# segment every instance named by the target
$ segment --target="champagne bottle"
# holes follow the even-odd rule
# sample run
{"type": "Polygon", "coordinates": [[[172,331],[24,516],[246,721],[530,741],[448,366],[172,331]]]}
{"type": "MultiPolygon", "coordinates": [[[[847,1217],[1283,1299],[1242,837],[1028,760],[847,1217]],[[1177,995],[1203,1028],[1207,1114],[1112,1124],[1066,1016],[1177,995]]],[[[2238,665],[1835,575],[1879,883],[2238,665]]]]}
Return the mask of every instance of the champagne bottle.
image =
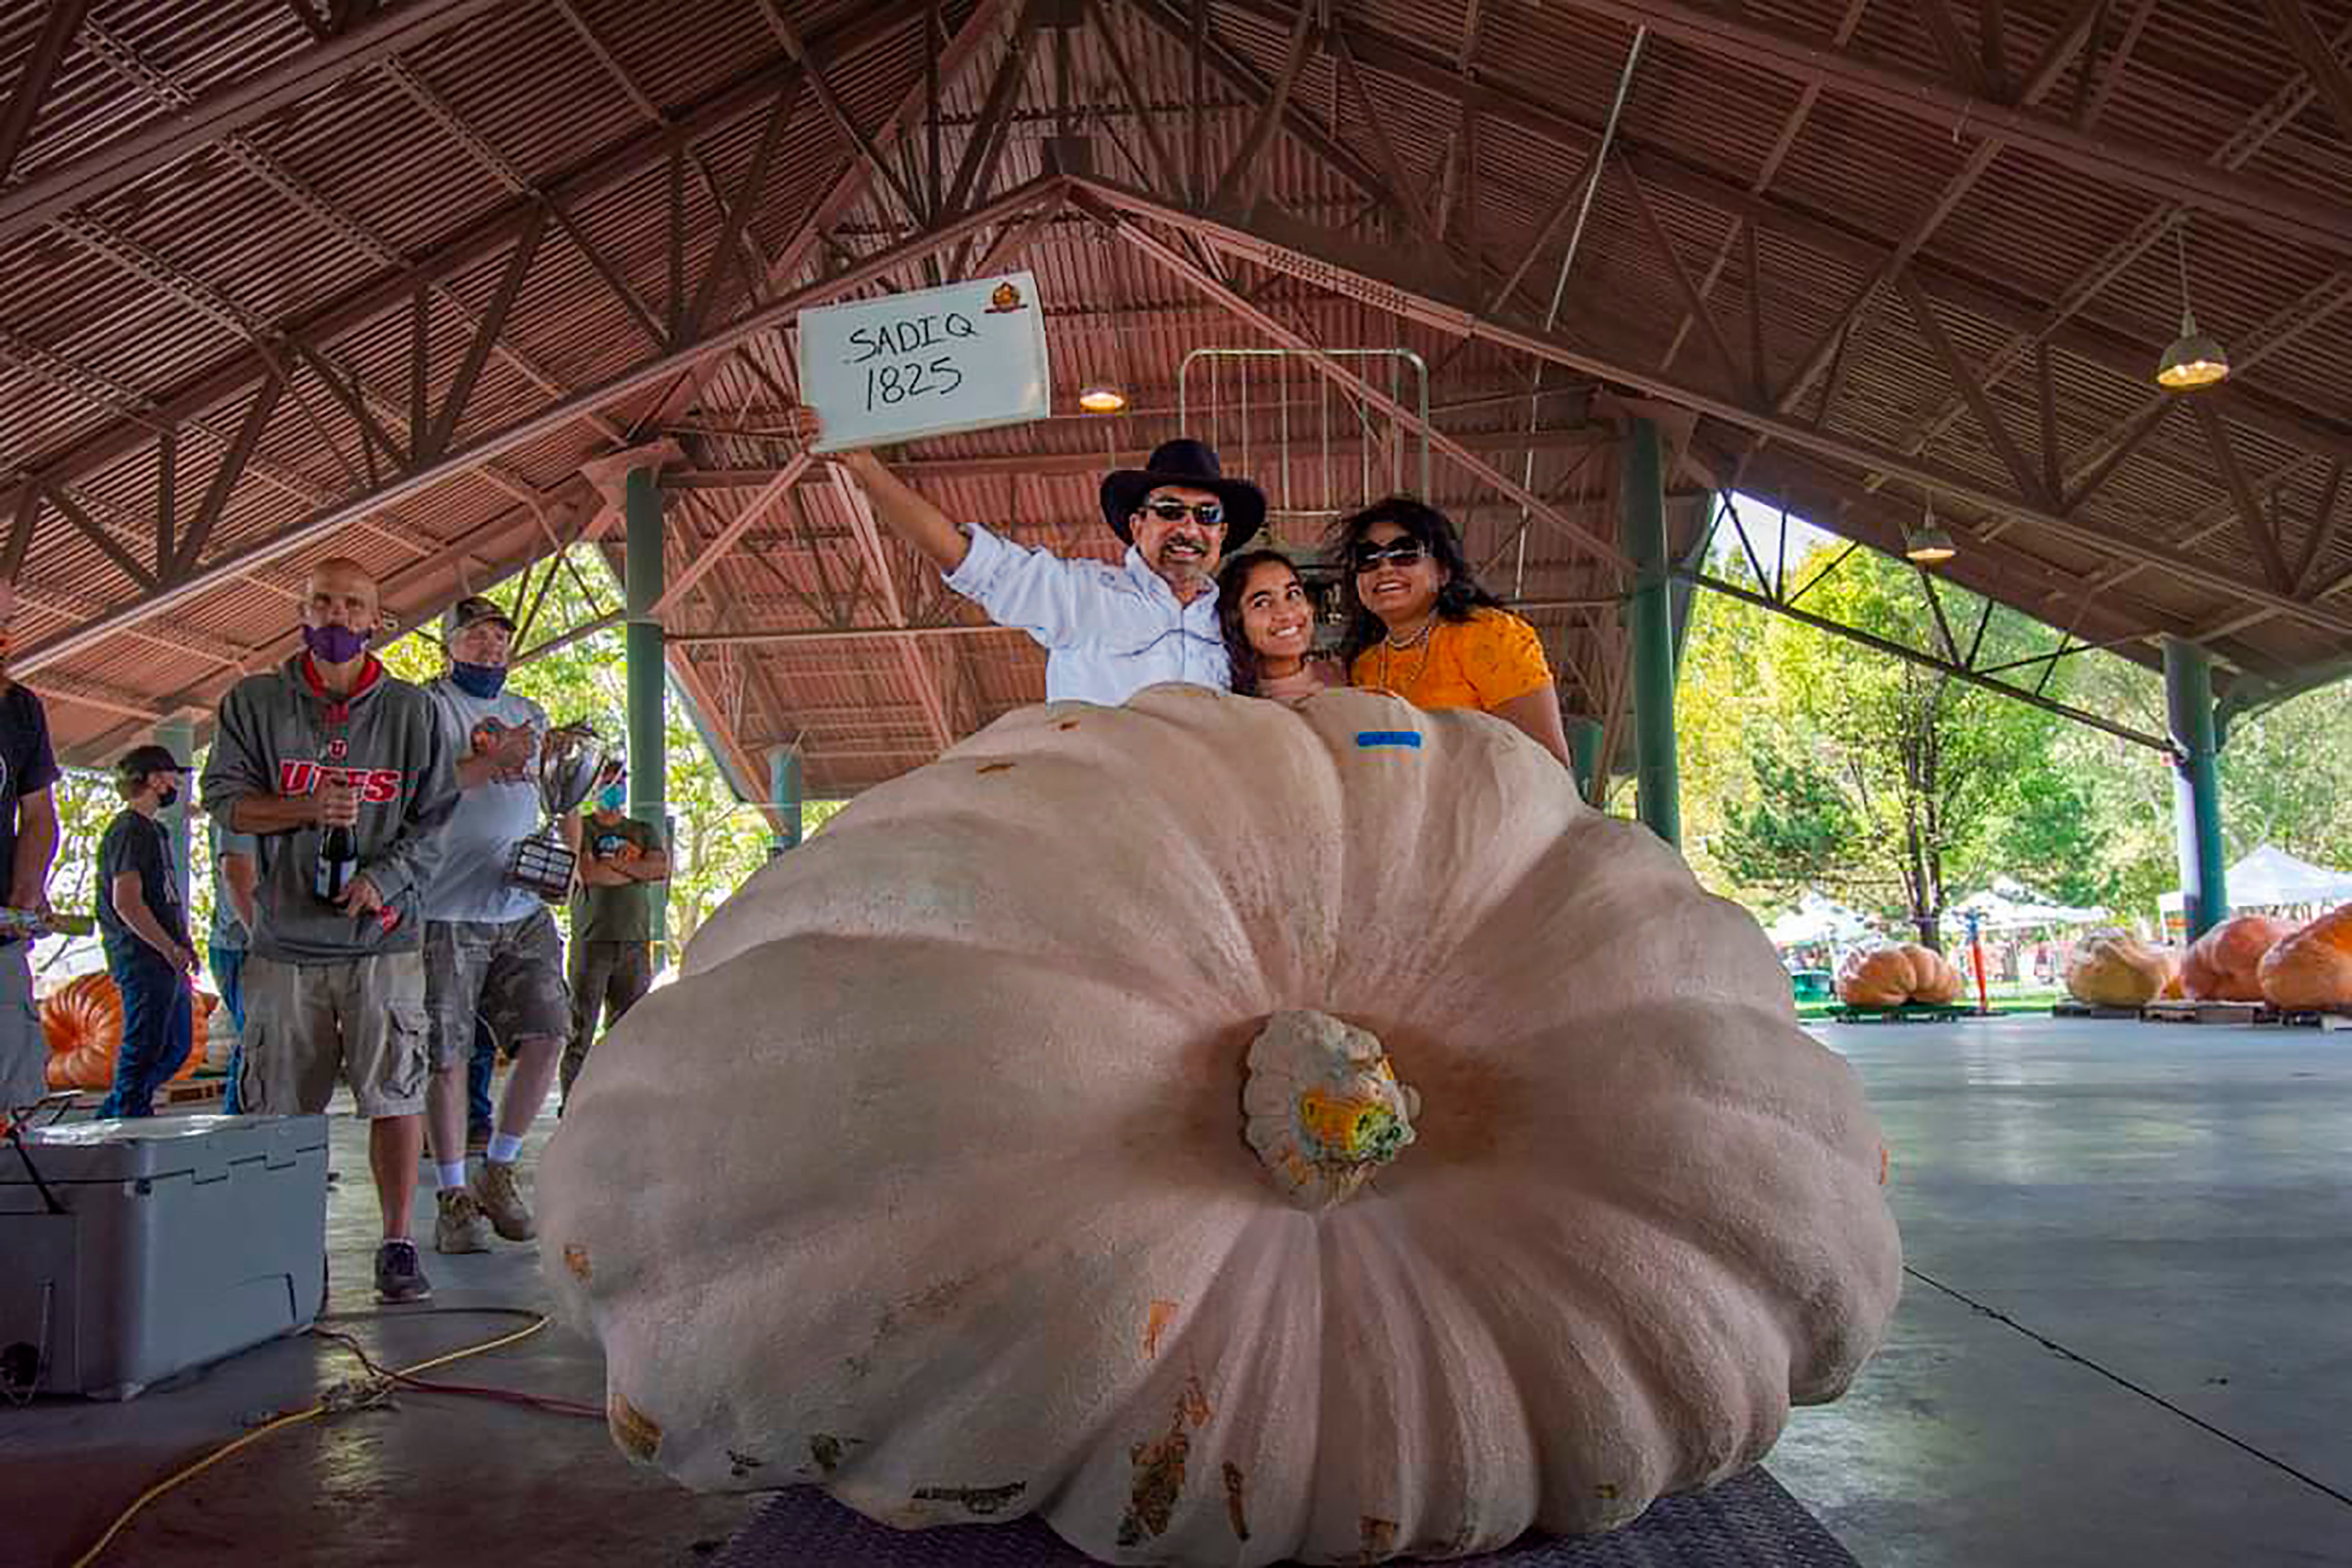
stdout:
{"type": "Polygon", "coordinates": [[[321,834],[314,874],[314,891],[321,900],[338,904],[360,868],[355,830],[348,825],[333,825],[321,834]]]}

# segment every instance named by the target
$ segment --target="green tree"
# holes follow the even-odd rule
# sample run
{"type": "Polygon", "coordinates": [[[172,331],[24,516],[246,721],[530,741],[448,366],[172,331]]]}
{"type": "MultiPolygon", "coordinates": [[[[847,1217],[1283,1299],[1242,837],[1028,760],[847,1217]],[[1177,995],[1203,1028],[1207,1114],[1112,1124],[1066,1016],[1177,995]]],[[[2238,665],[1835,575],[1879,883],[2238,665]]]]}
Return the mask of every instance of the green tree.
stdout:
{"type": "Polygon", "coordinates": [[[2221,752],[2224,834],[2233,858],[2266,842],[2307,859],[2339,867],[2352,866],[2352,682],[2341,682],[2299,697],[2231,727],[2221,752]]]}
{"type": "MultiPolygon", "coordinates": [[[[1940,946],[1943,911],[2031,837],[2042,857],[2053,854],[2064,791],[2048,773],[2052,716],[1924,668],[1758,608],[1740,606],[1762,623],[1732,672],[1747,776],[1726,787],[1715,858],[1738,887],[1788,900],[1808,887],[1909,923],[1928,944],[1940,946]]],[[[1811,587],[1805,603],[1815,614],[1914,647],[1934,647],[1946,626],[1972,627],[1983,605],[1969,595],[1943,586],[1940,621],[1914,569],[1867,552],[1856,552],[1811,587]]],[[[1998,614],[1987,624],[1981,657],[1998,660],[2028,634],[1998,614]]],[[[1811,582],[1831,561],[1827,546],[1793,566],[1790,582],[1811,582]]]]}
{"type": "MultiPolygon", "coordinates": [[[[772,835],[758,804],[740,801],[696,728],[684,701],[670,690],[665,707],[667,804],[673,837],[667,912],[670,951],[680,952],[709,915],[768,858],[772,835]]],[[[620,717],[627,709],[624,631],[611,626],[520,663],[509,675],[509,688],[541,704],[554,723],[589,721],[618,752],[624,744],[620,717]]],[[[585,545],[574,547],[569,557],[488,587],[488,594],[515,610],[526,634],[518,641],[521,653],[604,616],[621,595],[601,553],[585,545]]],[[[436,626],[421,626],[382,650],[387,668],[411,680],[431,680],[446,668],[436,626]]],[[[810,807],[803,806],[803,833],[810,828],[810,807]]]]}
{"type": "MultiPolygon", "coordinates": [[[[1807,886],[1918,925],[1925,902],[1941,906],[2003,874],[2063,902],[2099,904],[2144,927],[2156,920],[2158,897],[2178,886],[2174,770],[2163,752],[1915,668],[1734,599],[1702,592],[1696,598],[1677,700],[1686,855],[1704,884],[1769,917],[1807,886]]],[[[2306,694],[2232,725],[2221,757],[2224,832],[2232,859],[2266,841],[2323,864],[2352,868],[2352,681],[2306,694]]],[[[1943,635],[1908,567],[1859,552],[1805,595],[1805,606],[1921,649],[1938,647],[1943,635]]],[[[2047,694],[2154,736],[2167,732],[2162,679],[2145,664],[2099,650],[2071,655],[2052,669],[2047,694]]],[[[1980,664],[2026,658],[2056,647],[2058,632],[2001,608],[1987,623],[1980,664]]],[[[1963,648],[1973,639],[1981,600],[1943,586],[1945,614],[1963,648]]],[[[1714,562],[1715,574],[1752,586],[1755,574],[1736,548],[1714,562]]],[[[1788,571],[1789,584],[1805,583],[1828,562],[1820,550],[1788,571]]],[[[2031,664],[2006,678],[2031,686],[2042,675],[2031,664]]]]}
{"type": "MultiPolygon", "coordinates": [[[[2094,813],[2090,786],[2081,778],[2048,764],[2053,752],[2047,748],[2017,775],[2005,805],[1996,813],[1991,827],[1991,860],[2022,884],[2065,903],[2081,906],[2107,904],[2117,892],[2118,878],[2110,864],[2111,830],[2094,813]]],[[[2058,736],[2049,735],[2051,748],[2056,747],[2058,736]]]]}

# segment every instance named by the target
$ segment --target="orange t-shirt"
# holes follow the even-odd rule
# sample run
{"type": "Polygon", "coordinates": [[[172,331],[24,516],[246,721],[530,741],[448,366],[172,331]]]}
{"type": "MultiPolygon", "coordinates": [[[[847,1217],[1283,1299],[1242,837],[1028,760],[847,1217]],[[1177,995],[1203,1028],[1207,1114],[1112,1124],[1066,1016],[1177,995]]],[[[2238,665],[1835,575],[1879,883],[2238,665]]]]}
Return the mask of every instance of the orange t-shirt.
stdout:
{"type": "Polygon", "coordinates": [[[1423,645],[1397,651],[1378,643],[1357,657],[1351,668],[1350,681],[1355,687],[1390,691],[1423,709],[1468,708],[1487,711],[1550,684],[1553,677],[1537,632],[1528,623],[1507,612],[1480,607],[1466,623],[1439,619],[1423,645]]]}

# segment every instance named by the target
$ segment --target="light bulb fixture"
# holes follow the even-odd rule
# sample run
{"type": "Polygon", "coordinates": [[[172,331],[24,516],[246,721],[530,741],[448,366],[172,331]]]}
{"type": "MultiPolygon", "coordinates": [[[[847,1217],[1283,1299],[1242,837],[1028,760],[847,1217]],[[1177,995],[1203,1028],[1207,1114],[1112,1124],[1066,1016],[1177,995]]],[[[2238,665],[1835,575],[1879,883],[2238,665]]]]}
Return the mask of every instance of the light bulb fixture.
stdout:
{"type": "Polygon", "coordinates": [[[1922,524],[1907,533],[1905,550],[1906,559],[1921,565],[1937,564],[1951,559],[1958,552],[1952,535],[1935,519],[1931,494],[1927,500],[1922,524]]]}
{"type": "Polygon", "coordinates": [[[1104,414],[1116,413],[1127,407],[1128,399],[1125,394],[1115,385],[1099,382],[1087,384],[1080,393],[1077,399],[1080,407],[1090,413],[1104,414]]]}
{"type": "Polygon", "coordinates": [[[2185,221],[2175,228],[2183,307],[2179,335],[2163,353],[2156,375],[2158,384],[2171,391],[2190,391],[2215,384],[2225,379],[2231,372],[2226,352],[2218,340],[2200,331],[2189,303],[2189,270],[2186,257],[2185,221]]]}

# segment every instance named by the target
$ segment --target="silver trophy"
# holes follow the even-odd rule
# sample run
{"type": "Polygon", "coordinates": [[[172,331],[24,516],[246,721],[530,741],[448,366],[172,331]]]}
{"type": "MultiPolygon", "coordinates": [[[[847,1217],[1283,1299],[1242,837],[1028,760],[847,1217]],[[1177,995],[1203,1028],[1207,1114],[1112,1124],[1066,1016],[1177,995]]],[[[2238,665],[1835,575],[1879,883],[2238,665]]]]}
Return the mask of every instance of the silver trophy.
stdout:
{"type": "Polygon", "coordinates": [[[576,855],[563,842],[562,823],[591,794],[609,761],[610,748],[590,723],[581,721],[549,730],[537,750],[536,787],[549,819],[538,831],[518,843],[509,862],[509,881],[534,891],[549,901],[561,901],[570,893],[576,855]]]}

